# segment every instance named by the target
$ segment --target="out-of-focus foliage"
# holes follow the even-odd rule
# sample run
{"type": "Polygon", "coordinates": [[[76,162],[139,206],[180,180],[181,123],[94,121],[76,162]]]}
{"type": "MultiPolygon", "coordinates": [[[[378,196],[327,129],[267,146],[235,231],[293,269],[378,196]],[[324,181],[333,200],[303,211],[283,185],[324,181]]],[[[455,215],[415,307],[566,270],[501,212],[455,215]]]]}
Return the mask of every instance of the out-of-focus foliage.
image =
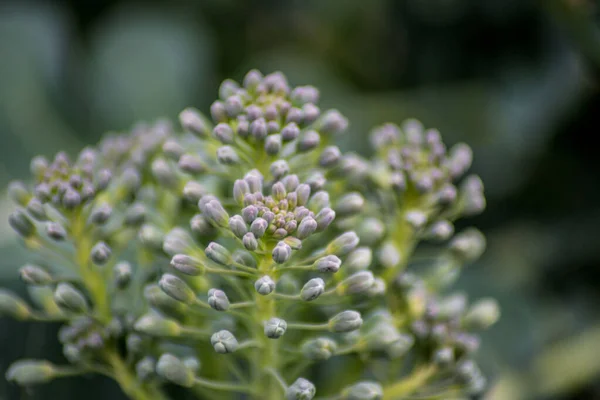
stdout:
{"type": "MultiPolygon", "coordinates": [[[[450,144],[463,139],[473,145],[476,156],[474,167],[486,183],[489,212],[472,222],[488,234],[489,251],[479,264],[467,271],[461,283],[475,296],[492,293],[501,300],[503,320],[484,340],[481,363],[498,378],[494,398],[590,398],[600,392],[595,382],[600,374],[600,367],[584,356],[600,346],[596,332],[600,317],[597,309],[599,280],[597,226],[600,221],[597,177],[600,171],[593,144],[600,103],[597,99],[598,31],[594,23],[594,1],[425,0],[321,1],[168,1],[26,2],[10,0],[0,3],[0,186],[4,188],[10,179],[26,177],[30,158],[37,153],[50,155],[61,149],[74,150],[97,140],[106,129],[126,129],[136,120],[174,115],[187,104],[206,109],[219,81],[226,76],[241,78],[242,72],[255,66],[267,71],[283,69],[294,84],[310,82],[322,89],[324,108],[334,104],[353,121],[345,148],[365,152],[368,127],[383,120],[399,122],[411,115],[441,130],[450,144]],[[584,370],[571,380],[567,371],[584,370]]],[[[25,334],[8,338],[15,324],[1,321],[0,370],[18,356],[40,356],[50,350],[41,348],[57,333],[38,326],[20,325],[25,334]]],[[[0,224],[1,273],[3,284],[14,279],[21,258],[5,223],[0,224]]],[[[90,391],[88,382],[74,381],[66,385],[56,384],[34,398],[75,397],[79,388],[86,388],[86,396],[102,398],[113,388],[94,380],[96,390],[90,391]]],[[[0,396],[15,398],[17,391],[0,382],[0,396]]],[[[3,197],[0,203],[0,220],[7,221],[8,208],[3,197]]],[[[14,282],[15,291],[23,288],[14,282]]]]}

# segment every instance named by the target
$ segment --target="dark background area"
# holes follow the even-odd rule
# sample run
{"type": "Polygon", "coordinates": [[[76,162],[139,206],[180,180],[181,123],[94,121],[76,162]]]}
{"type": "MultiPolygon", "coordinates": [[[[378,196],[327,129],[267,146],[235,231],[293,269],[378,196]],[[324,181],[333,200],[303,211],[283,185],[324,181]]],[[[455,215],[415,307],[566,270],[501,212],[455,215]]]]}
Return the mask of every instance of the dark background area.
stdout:
{"type": "MultiPolygon", "coordinates": [[[[466,140],[475,150],[474,170],[484,178],[488,200],[487,212],[466,222],[477,226],[488,235],[488,251],[482,260],[465,271],[459,285],[473,297],[497,296],[503,309],[503,320],[485,336],[480,359],[491,381],[489,399],[600,399],[600,233],[600,158],[598,152],[600,37],[597,2],[589,0],[371,0],[239,1],[235,0],[171,1],[82,0],[36,1],[3,0],[0,5],[0,188],[13,179],[27,179],[29,160],[36,154],[50,155],[63,148],[71,152],[96,141],[108,130],[127,130],[136,120],[175,116],[189,104],[207,111],[223,78],[241,79],[247,70],[258,66],[264,73],[282,69],[293,84],[314,84],[320,88],[323,107],[338,107],[352,122],[342,147],[368,154],[367,135],[371,125],[417,116],[426,126],[439,128],[448,144],[466,140]]],[[[21,323],[0,318],[0,374],[17,357],[44,357],[61,361],[55,326],[21,323]]],[[[28,392],[0,380],[0,399],[119,399],[116,385],[100,378],[63,380],[28,392]]],[[[0,223],[0,283],[21,292],[25,290],[16,277],[16,269],[26,260],[6,222],[0,223]]],[[[2,195],[0,215],[5,222],[11,207],[2,195]]]]}

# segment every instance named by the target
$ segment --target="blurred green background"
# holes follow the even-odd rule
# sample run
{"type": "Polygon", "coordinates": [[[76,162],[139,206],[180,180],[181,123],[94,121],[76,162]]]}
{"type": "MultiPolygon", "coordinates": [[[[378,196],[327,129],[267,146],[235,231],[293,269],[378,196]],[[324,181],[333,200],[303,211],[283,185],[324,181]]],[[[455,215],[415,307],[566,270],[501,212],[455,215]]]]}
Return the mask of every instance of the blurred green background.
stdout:
{"type": "MultiPolygon", "coordinates": [[[[482,216],[469,220],[488,235],[489,250],[479,263],[466,269],[459,285],[473,297],[496,295],[503,308],[503,320],[485,336],[480,359],[492,382],[488,399],[600,399],[600,160],[596,138],[600,114],[599,77],[600,65],[600,33],[597,3],[591,0],[346,0],[240,1],[234,0],[172,1],[83,0],[39,1],[4,0],[0,2],[0,187],[5,188],[10,179],[27,179],[29,161],[35,154],[51,155],[62,148],[72,152],[98,140],[104,131],[128,129],[136,120],[175,116],[189,104],[207,111],[222,78],[241,78],[249,68],[285,71],[293,84],[314,84],[321,89],[323,107],[334,106],[351,118],[351,128],[343,147],[367,153],[367,131],[374,124],[417,116],[426,126],[439,128],[448,144],[463,140],[474,146],[474,169],[485,181],[489,208],[482,216]]],[[[0,318],[0,374],[17,357],[45,357],[62,360],[54,326],[20,323],[0,318]]],[[[28,392],[0,380],[0,399],[121,399],[117,386],[99,377],[60,381],[28,392]]],[[[0,205],[0,284],[23,292],[15,271],[27,259],[5,221],[11,207],[2,195],[0,205]]]]}

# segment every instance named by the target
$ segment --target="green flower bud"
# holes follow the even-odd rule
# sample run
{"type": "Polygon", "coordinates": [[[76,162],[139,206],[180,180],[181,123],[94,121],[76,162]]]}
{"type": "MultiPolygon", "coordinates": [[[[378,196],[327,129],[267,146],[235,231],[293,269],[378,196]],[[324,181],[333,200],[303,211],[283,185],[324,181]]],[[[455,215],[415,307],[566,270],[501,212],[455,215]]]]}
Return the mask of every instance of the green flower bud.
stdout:
{"type": "Polygon", "coordinates": [[[107,204],[100,204],[94,208],[90,215],[90,221],[97,225],[102,225],[106,223],[110,217],[112,213],[112,207],[107,204]]]}
{"type": "Polygon", "coordinates": [[[358,213],[363,209],[365,202],[364,198],[360,193],[356,192],[352,192],[345,195],[340,198],[335,209],[337,214],[342,216],[346,216],[358,213]]]}
{"type": "Polygon", "coordinates": [[[372,261],[372,250],[368,247],[359,247],[352,251],[347,257],[344,263],[344,266],[350,273],[366,269],[371,265],[372,261]]]}
{"type": "Polygon", "coordinates": [[[222,330],[215,333],[211,336],[211,342],[216,352],[221,354],[232,353],[236,351],[239,345],[238,341],[232,333],[226,330],[222,330]]]}
{"type": "Polygon", "coordinates": [[[28,238],[32,236],[36,231],[35,225],[31,221],[23,211],[17,210],[9,215],[9,219],[8,220],[10,225],[18,234],[24,238],[28,238]]]}
{"type": "Polygon", "coordinates": [[[69,283],[62,282],[57,285],[54,294],[54,299],[58,306],[63,309],[76,313],[86,313],[89,309],[88,302],[83,294],[69,283]]]}
{"type": "Polygon", "coordinates": [[[181,156],[185,154],[185,148],[174,139],[168,139],[163,143],[162,148],[162,152],[170,159],[174,161],[178,161],[181,156]]]}
{"type": "Polygon", "coordinates": [[[329,272],[334,273],[338,271],[341,265],[341,260],[337,256],[333,255],[330,255],[317,259],[313,265],[314,269],[320,272],[329,272]]]}
{"type": "Polygon", "coordinates": [[[248,90],[251,91],[255,90],[258,85],[262,82],[263,76],[261,72],[255,69],[253,69],[248,72],[245,76],[243,82],[244,87],[248,90]]]}
{"type": "Polygon", "coordinates": [[[282,264],[289,260],[290,256],[291,258],[292,251],[291,247],[281,240],[275,247],[272,252],[272,256],[274,261],[279,264],[282,264]]]}
{"type": "Polygon", "coordinates": [[[373,283],[369,289],[367,290],[366,294],[370,297],[380,296],[385,294],[387,286],[385,281],[381,278],[377,277],[378,278],[375,278],[373,283]]]}
{"type": "Polygon", "coordinates": [[[195,181],[187,182],[182,191],[183,198],[193,204],[197,204],[200,199],[206,194],[206,190],[203,185],[195,181]]]}
{"type": "Polygon", "coordinates": [[[185,154],[180,157],[178,162],[178,166],[180,170],[190,174],[195,175],[205,171],[206,169],[205,165],[199,157],[189,154],[185,154]]]}
{"type": "Polygon", "coordinates": [[[303,133],[300,137],[297,146],[299,152],[307,152],[319,146],[320,142],[320,137],[319,133],[313,130],[310,130],[303,133]]]}
{"type": "Polygon", "coordinates": [[[359,225],[358,232],[361,244],[363,244],[367,246],[371,246],[378,242],[382,238],[385,233],[385,225],[379,220],[375,218],[367,218],[359,225]]]}
{"type": "Polygon", "coordinates": [[[92,248],[91,253],[91,258],[94,263],[98,265],[103,265],[107,262],[110,257],[112,253],[111,249],[104,241],[100,241],[92,248]]]}
{"type": "Polygon", "coordinates": [[[217,289],[213,288],[208,291],[208,304],[214,309],[218,311],[225,311],[229,309],[230,305],[229,299],[224,291],[217,289]]]}
{"type": "Polygon", "coordinates": [[[248,228],[243,218],[239,215],[233,215],[229,220],[229,227],[234,234],[235,235],[239,238],[242,238],[248,232],[248,228]]]}
{"type": "Polygon", "coordinates": [[[159,359],[156,365],[156,373],[161,377],[171,382],[184,387],[193,387],[195,379],[193,371],[184,364],[180,359],[169,353],[164,353],[159,359]]]}
{"type": "Polygon", "coordinates": [[[312,195],[312,196],[308,202],[307,206],[312,212],[317,212],[329,206],[330,202],[329,194],[325,191],[321,190],[312,195]]]}
{"type": "Polygon", "coordinates": [[[264,327],[264,334],[269,338],[273,339],[277,339],[284,335],[287,329],[287,324],[285,320],[278,318],[272,318],[265,322],[264,327]]]}
{"type": "Polygon", "coordinates": [[[300,293],[300,297],[305,301],[310,301],[314,300],[320,296],[325,290],[325,283],[323,279],[319,278],[313,278],[308,281],[303,287],[300,293]]]}
{"type": "Polygon", "coordinates": [[[27,210],[31,216],[35,219],[39,221],[46,221],[48,218],[45,208],[41,201],[37,197],[32,197],[27,204],[27,210]]]}
{"type": "Polygon", "coordinates": [[[61,241],[65,239],[67,235],[67,233],[64,227],[60,224],[56,222],[48,222],[46,225],[46,232],[50,238],[56,241],[61,241]]]}
{"type": "Polygon", "coordinates": [[[144,224],[140,229],[138,236],[140,240],[143,245],[154,250],[158,250],[162,249],[163,241],[165,236],[163,232],[155,226],[148,224],[144,224]]]}
{"type": "Polygon", "coordinates": [[[343,234],[339,236],[331,242],[329,244],[326,249],[326,252],[331,255],[343,256],[351,252],[355,248],[356,248],[359,242],[359,239],[355,232],[351,231],[343,234]]]}
{"type": "Polygon", "coordinates": [[[375,281],[372,271],[360,271],[351,275],[339,283],[336,288],[336,291],[341,295],[347,294],[352,295],[357,294],[364,293],[369,290],[375,281]]]}
{"type": "Polygon", "coordinates": [[[500,309],[496,300],[491,298],[484,298],[473,304],[465,316],[463,321],[465,325],[471,329],[486,329],[497,322],[500,317],[500,309]]]}
{"type": "Polygon", "coordinates": [[[342,395],[341,399],[346,400],[379,400],[383,399],[383,388],[379,383],[371,381],[363,381],[347,387],[342,391],[342,395]]]}
{"type": "Polygon", "coordinates": [[[145,382],[147,381],[154,375],[156,366],[156,361],[153,357],[147,356],[136,363],[135,368],[137,377],[140,381],[145,382]]]}
{"type": "Polygon", "coordinates": [[[437,365],[444,368],[449,366],[455,361],[454,350],[450,347],[443,347],[443,348],[436,350],[433,355],[433,362],[437,365]]]}
{"type": "Polygon", "coordinates": [[[162,276],[158,284],[161,289],[168,295],[174,299],[187,304],[193,304],[196,298],[194,291],[190,288],[186,282],[174,275],[166,273],[162,276]]]}
{"type": "Polygon", "coordinates": [[[243,204],[244,197],[245,195],[250,193],[250,189],[248,184],[245,180],[241,179],[239,179],[234,182],[233,191],[233,196],[235,201],[239,204],[243,204]]]}
{"type": "Polygon", "coordinates": [[[179,120],[182,127],[186,130],[200,137],[206,137],[210,130],[210,123],[198,110],[191,108],[185,108],[179,115],[179,120]]]}
{"type": "Polygon", "coordinates": [[[450,238],[454,232],[454,228],[452,224],[448,221],[444,220],[440,220],[431,225],[427,233],[427,237],[438,241],[442,241],[446,240],[450,238]]]}
{"type": "Polygon", "coordinates": [[[147,214],[147,210],[144,204],[139,203],[135,203],[128,207],[125,212],[124,221],[125,225],[130,226],[134,226],[136,227],[140,225],[145,222],[147,214]]]}
{"type": "Polygon", "coordinates": [[[300,132],[300,130],[295,122],[290,122],[281,130],[281,134],[282,140],[286,142],[294,140],[299,136],[300,132]]]}
{"type": "Polygon", "coordinates": [[[65,208],[69,209],[73,209],[79,206],[82,202],[82,198],[80,194],[75,190],[71,188],[68,188],[64,194],[62,199],[62,203],[65,208]]]}
{"type": "Polygon", "coordinates": [[[0,316],[9,316],[18,320],[24,320],[28,318],[31,314],[29,307],[26,303],[15,294],[5,289],[0,289],[0,316]]]}
{"type": "Polygon", "coordinates": [[[320,361],[324,361],[328,359],[336,353],[337,347],[337,343],[333,340],[329,338],[325,337],[315,339],[305,342],[302,346],[302,352],[304,356],[310,360],[320,361]]]}
{"type": "Polygon", "coordinates": [[[418,230],[422,228],[426,223],[427,222],[427,218],[426,214],[422,212],[417,210],[412,210],[414,211],[409,211],[404,215],[405,220],[413,229],[418,230]]]}
{"type": "Polygon", "coordinates": [[[132,270],[131,264],[125,261],[122,261],[114,265],[113,270],[114,279],[116,286],[120,289],[125,289],[130,283],[133,271],[132,270]]]}
{"type": "Polygon", "coordinates": [[[457,234],[449,244],[449,248],[456,257],[465,262],[472,262],[478,259],[486,248],[486,242],[485,238],[481,232],[474,228],[469,228],[464,231],[457,234]]]}
{"type": "Polygon", "coordinates": [[[47,285],[53,282],[53,278],[50,274],[40,267],[33,265],[24,265],[20,270],[20,275],[22,280],[27,284],[40,286],[47,285]]]}
{"type": "Polygon", "coordinates": [[[298,378],[295,382],[286,389],[285,394],[285,400],[309,400],[313,399],[316,394],[316,389],[314,385],[309,381],[303,378],[298,378]]]}
{"type": "Polygon", "coordinates": [[[195,276],[202,274],[204,268],[200,261],[190,256],[183,254],[177,254],[172,257],[170,264],[177,271],[186,275],[195,276]]]}
{"type": "Polygon", "coordinates": [[[215,242],[210,242],[205,251],[205,255],[211,260],[218,264],[226,266],[231,264],[232,261],[231,254],[225,247],[215,242]]]}
{"type": "Polygon", "coordinates": [[[26,186],[23,182],[19,181],[11,181],[8,186],[8,196],[14,203],[18,205],[25,206],[28,202],[31,196],[26,186]]]}
{"type": "Polygon", "coordinates": [[[351,310],[347,310],[337,314],[329,320],[329,330],[333,332],[349,332],[353,331],[357,329],[362,325],[363,321],[359,312],[351,310]]]}
{"type": "Polygon", "coordinates": [[[214,228],[206,217],[200,214],[196,214],[190,221],[190,228],[193,233],[199,236],[208,236],[214,232],[214,228]]]}
{"type": "Polygon", "coordinates": [[[264,148],[266,153],[272,156],[277,155],[280,151],[282,147],[282,136],[279,134],[273,134],[266,137],[264,148]]]}
{"type": "Polygon", "coordinates": [[[6,373],[6,380],[13,381],[22,386],[27,386],[41,384],[49,382],[57,376],[57,372],[55,367],[51,362],[40,360],[19,360],[10,366],[6,373]]]}
{"type": "Polygon", "coordinates": [[[224,123],[218,123],[213,130],[213,134],[221,143],[225,144],[229,144],[233,143],[234,133],[232,129],[228,124],[224,123]]]}
{"type": "Polygon", "coordinates": [[[378,259],[382,266],[386,268],[394,268],[398,266],[402,261],[402,255],[399,250],[394,243],[390,240],[383,243],[377,254],[378,259]]]}
{"type": "Polygon", "coordinates": [[[175,320],[163,318],[156,314],[149,313],[139,318],[134,325],[134,329],[138,332],[152,336],[163,337],[178,337],[181,333],[181,326],[175,320]]]}
{"type": "Polygon", "coordinates": [[[256,280],[256,281],[254,285],[255,289],[259,294],[263,295],[267,295],[271,293],[272,293],[275,288],[276,284],[274,280],[270,277],[266,275],[256,280]]]}

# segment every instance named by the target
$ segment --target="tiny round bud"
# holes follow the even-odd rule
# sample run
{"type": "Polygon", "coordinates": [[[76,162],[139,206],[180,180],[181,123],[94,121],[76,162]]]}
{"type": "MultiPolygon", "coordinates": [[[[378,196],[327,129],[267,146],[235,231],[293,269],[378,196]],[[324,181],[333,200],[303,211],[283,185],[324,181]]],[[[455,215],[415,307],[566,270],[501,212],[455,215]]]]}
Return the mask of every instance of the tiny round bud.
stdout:
{"type": "Polygon", "coordinates": [[[486,298],[478,301],[471,306],[464,318],[464,324],[471,329],[486,329],[498,321],[500,317],[500,309],[496,300],[490,298],[486,298]]]}
{"type": "Polygon", "coordinates": [[[329,272],[334,273],[338,271],[341,265],[341,260],[337,256],[333,255],[330,255],[317,259],[313,265],[316,270],[320,272],[329,272]]]}
{"type": "Polygon", "coordinates": [[[263,79],[263,75],[258,70],[254,69],[248,72],[245,76],[243,82],[244,87],[248,90],[253,90],[261,83],[263,79]]]}
{"type": "Polygon", "coordinates": [[[298,378],[295,382],[286,389],[285,394],[285,400],[312,400],[316,393],[316,389],[314,385],[309,381],[303,378],[298,378]]]}
{"type": "Polygon", "coordinates": [[[106,223],[110,217],[112,213],[112,207],[108,204],[104,203],[100,204],[94,208],[90,215],[90,221],[95,224],[102,225],[106,223]]]}
{"type": "Polygon", "coordinates": [[[135,367],[136,373],[137,378],[143,382],[147,381],[154,375],[156,366],[156,361],[153,357],[147,356],[136,363],[135,367]]]}
{"type": "Polygon", "coordinates": [[[8,316],[18,320],[24,320],[28,318],[31,314],[31,312],[28,305],[14,293],[8,290],[0,288],[0,316],[8,316]]]}
{"type": "Polygon", "coordinates": [[[140,229],[138,236],[142,244],[149,248],[156,250],[160,250],[163,244],[164,234],[160,229],[153,225],[145,224],[140,229]]]}
{"type": "Polygon", "coordinates": [[[319,127],[319,131],[323,133],[330,134],[338,134],[342,132],[347,129],[348,125],[348,120],[337,110],[329,110],[323,114],[320,119],[317,123],[319,127]]]}
{"type": "Polygon", "coordinates": [[[185,281],[174,275],[166,273],[162,276],[158,284],[161,289],[168,295],[174,299],[187,304],[191,304],[195,302],[196,297],[194,292],[185,281]]]}
{"type": "Polygon", "coordinates": [[[267,295],[271,293],[275,290],[276,284],[274,280],[269,276],[265,275],[255,281],[254,287],[257,292],[262,295],[267,295]]]}
{"type": "Polygon", "coordinates": [[[379,383],[371,381],[363,381],[347,387],[342,391],[341,399],[345,400],[379,400],[383,399],[383,388],[379,383]]]}
{"type": "Polygon", "coordinates": [[[267,123],[263,117],[261,117],[256,119],[250,123],[249,131],[253,138],[258,141],[264,140],[267,137],[268,131],[267,123]]]}
{"type": "Polygon", "coordinates": [[[229,220],[229,227],[232,232],[239,238],[242,238],[248,232],[248,228],[242,216],[238,215],[233,215],[229,220]]]}
{"type": "Polygon", "coordinates": [[[479,258],[485,249],[486,243],[485,238],[479,230],[472,228],[466,230],[457,234],[448,245],[453,254],[464,262],[472,262],[479,258]]]}
{"type": "Polygon", "coordinates": [[[374,283],[375,279],[371,271],[360,271],[351,275],[339,283],[336,289],[338,293],[343,294],[351,294],[349,295],[364,293],[369,290],[374,283]]]}
{"type": "Polygon", "coordinates": [[[340,149],[336,146],[329,146],[324,148],[319,158],[319,165],[326,168],[330,168],[336,165],[340,160],[342,155],[340,149]]]}
{"type": "Polygon", "coordinates": [[[185,108],[179,115],[179,120],[182,127],[186,130],[200,137],[205,137],[208,135],[210,123],[207,120],[198,110],[191,108],[185,108]]]}
{"type": "Polygon", "coordinates": [[[177,182],[177,176],[174,171],[166,160],[162,158],[155,158],[151,165],[152,174],[159,184],[166,187],[174,187],[177,182]]]}
{"type": "Polygon", "coordinates": [[[284,160],[278,160],[274,162],[273,162],[270,167],[270,172],[275,179],[279,179],[281,178],[289,172],[289,167],[286,161],[284,160]]]}
{"type": "Polygon", "coordinates": [[[98,265],[104,265],[108,260],[111,256],[112,252],[110,247],[104,242],[100,241],[92,248],[91,253],[91,258],[94,263],[98,265]]]}
{"type": "Polygon", "coordinates": [[[216,352],[222,354],[231,353],[237,350],[239,344],[237,340],[233,334],[227,330],[222,330],[215,333],[211,337],[211,343],[216,352]]]}
{"type": "Polygon", "coordinates": [[[257,218],[252,221],[250,228],[250,231],[253,233],[256,238],[260,238],[265,235],[266,230],[268,227],[268,223],[265,219],[261,218],[257,218]]]}
{"type": "Polygon", "coordinates": [[[206,217],[200,214],[196,214],[190,221],[190,228],[193,233],[199,236],[203,236],[210,235],[214,230],[214,228],[206,217]]]}
{"type": "Polygon", "coordinates": [[[203,212],[214,224],[225,227],[229,225],[229,216],[227,212],[218,200],[210,200],[205,206],[203,212]]]}
{"type": "Polygon", "coordinates": [[[22,280],[26,283],[32,285],[40,286],[47,285],[53,282],[53,279],[51,275],[40,267],[33,265],[24,265],[20,270],[20,275],[22,280]]]}
{"type": "Polygon", "coordinates": [[[372,252],[371,248],[367,247],[359,247],[352,251],[347,257],[344,264],[345,268],[350,272],[355,272],[361,270],[367,269],[371,265],[372,261],[372,252]]]}
{"type": "Polygon", "coordinates": [[[450,347],[443,347],[443,348],[436,350],[433,355],[433,362],[437,365],[444,367],[448,367],[453,363],[455,358],[454,354],[454,350],[450,347]]]}
{"type": "Polygon", "coordinates": [[[296,236],[300,239],[306,239],[317,230],[318,224],[314,218],[310,217],[307,217],[302,219],[297,229],[296,236]]]}
{"type": "Polygon", "coordinates": [[[139,203],[135,203],[126,209],[125,214],[124,221],[127,226],[138,226],[145,222],[147,214],[147,210],[144,204],[139,203]]]}
{"type": "Polygon", "coordinates": [[[134,329],[139,332],[152,336],[163,337],[175,337],[180,335],[181,331],[180,325],[174,320],[163,318],[155,314],[146,314],[139,318],[134,325],[134,329]]]}
{"type": "Polygon", "coordinates": [[[9,381],[13,381],[22,386],[28,386],[46,383],[57,377],[57,372],[53,364],[47,361],[37,360],[26,360],[18,360],[10,366],[6,373],[6,379],[9,381]]]}
{"type": "Polygon", "coordinates": [[[274,261],[279,264],[282,264],[289,260],[290,256],[291,258],[292,251],[291,247],[281,240],[275,247],[272,252],[272,256],[274,261]]]}
{"type": "MultiPolygon", "coordinates": [[[[339,236],[327,245],[326,251],[328,254],[341,255],[345,255],[351,252],[355,248],[356,248],[359,242],[359,239],[355,232],[349,231],[339,236]]],[[[317,220],[318,222],[318,215],[317,220]]]]}
{"type": "Polygon", "coordinates": [[[229,144],[233,143],[234,133],[231,127],[226,123],[220,123],[215,126],[213,130],[213,134],[218,140],[224,144],[229,144]]]}
{"type": "Polygon", "coordinates": [[[313,130],[310,130],[303,133],[300,137],[297,146],[298,152],[306,152],[314,149],[319,146],[320,142],[320,137],[319,133],[313,130]]]}
{"type": "Polygon", "coordinates": [[[258,242],[255,236],[252,232],[248,232],[243,236],[242,241],[244,246],[247,250],[252,251],[256,250],[258,247],[258,242]]]}
{"type": "Polygon", "coordinates": [[[233,196],[235,200],[238,204],[243,204],[244,196],[249,193],[250,193],[250,188],[248,184],[245,180],[239,179],[234,182],[233,191],[233,196]]]}
{"type": "Polygon", "coordinates": [[[202,274],[203,270],[203,266],[199,261],[192,257],[187,255],[181,254],[175,254],[172,258],[170,263],[171,267],[184,274],[192,276],[196,276],[202,274]]]}
{"type": "Polygon", "coordinates": [[[59,241],[63,241],[66,237],[67,233],[64,227],[60,224],[56,222],[48,222],[46,226],[46,231],[49,237],[54,240],[59,241]]]}
{"type": "Polygon", "coordinates": [[[75,190],[69,187],[64,194],[62,199],[62,203],[64,207],[68,209],[72,209],[78,206],[82,203],[82,199],[80,194],[75,190]]]}
{"type": "Polygon", "coordinates": [[[337,347],[337,343],[333,340],[329,338],[325,337],[315,339],[305,342],[302,346],[302,352],[305,357],[311,360],[320,361],[324,361],[328,359],[336,353],[337,347]]]}
{"type": "Polygon", "coordinates": [[[304,285],[300,293],[301,299],[305,301],[311,301],[317,299],[325,290],[325,283],[323,279],[319,278],[312,278],[304,285]]]}
{"type": "Polygon", "coordinates": [[[27,210],[31,216],[35,219],[39,221],[44,221],[48,219],[44,206],[40,200],[36,197],[32,197],[27,204],[27,210]]]}
{"type": "Polygon", "coordinates": [[[284,335],[287,329],[287,324],[285,320],[278,318],[272,318],[265,322],[264,327],[264,334],[269,338],[273,339],[277,339],[284,335]]]}
{"type": "Polygon", "coordinates": [[[215,242],[211,242],[205,249],[205,253],[207,257],[216,263],[221,265],[225,265],[225,266],[230,264],[232,259],[231,254],[225,247],[215,242]]]}
{"type": "Polygon", "coordinates": [[[363,197],[360,193],[356,192],[351,192],[341,197],[338,202],[335,209],[337,214],[344,216],[351,215],[360,212],[363,208],[365,201],[363,197]]]}
{"type": "Polygon", "coordinates": [[[163,143],[162,148],[163,153],[170,159],[175,161],[179,160],[181,156],[185,154],[185,148],[180,144],[176,141],[172,139],[169,139],[163,143]]]}
{"type": "Polygon", "coordinates": [[[237,153],[233,147],[226,145],[227,146],[222,146],[217,149],[217,158],[220,164],[229,165],[239,164],[240,159],[237,153]]]}
{"type": "Polygon", "coordinates": [[[317,214],[315,218],[317,222],[317,231],[320,232],[324,231],[333,221],[335,219],[336,213],[330,208],[327,207],[320,210],[317,214]]]}
{"type": "Polygon", "coordinates": [[[363,321],[359,312],[351,310],[347,310],[339,313],[333,317],[329,320],[329,327],[330,331],[335,332],[349,332],[353,331],[357,329],[362,325],[363,321]]]}
{"type": "Polygon", "coordinates": [[[267,154],[270,155],[277,155],[280,151],[282,147],[282,136],[278,134],[274,134],[267,136],[264,147],[267,154]]]}
{"type": "Polygon", "coordinates": [[[24,212],[18,210],[12,213],[11,213],[8,220],[10,225],[18,234],[24,238],[30,237],[35,233],[36,229],[34,225],[24,212]]]}
{"type": "Polygon", "coordinates": [[[195,379],[193,371],[184,364],[180,359],[169,353],[164,353],[159,359],[156,365],[156,373],[161,377],[171,382],[184,387],[193,387],[195,379]]]}
{"type": "Polygon", "coordinates": [[[178,162],[178,166],[181,170],[190,174],[198,174],[205,171],[205,167],[201,159],[196,156],[188,154],[183,154],[180,158],[178,162]]]}
{"type": "Polygon", "coordinates": [[[54,300],[58,306],[66,310],[76,313],[86,313],[89,308],[88,303],[83,294],[69,283],[61,282],[57,286],[54,292],[54,300]]]}
{"type": "Polygon", "coordinates": [[[225,311],[229,309],[230,303],[226,293],[221,290],[212,288],[208,292],[208,304],[214,309],[218,311],[225,311]]]}
{"type": "Polygon", "coordinates": [[[390,240],[383,243],[377,253],[377,257],[382,266],[386,268],[393,268],[399,265],[402,261],[402,255],[399,250],[394,243],[390,240]]]}
{"type": "Polygon", "coordinates": [[[114,279],[116,284],[118,288],[123,289],[127,287],[130,283],[133,271],[132,270],[131,264],[125,261],[123,261],[116,264],[113,269],[114,279]]]}
{"type": "Polygon", "coordinates": [[[285,125],[281,131],[281,136],[282,140],[286,142],[294,140],[299,136],[300,132],[300,130],[298,126],[295,122],[291,122],[286,125],[285,125]]]}

